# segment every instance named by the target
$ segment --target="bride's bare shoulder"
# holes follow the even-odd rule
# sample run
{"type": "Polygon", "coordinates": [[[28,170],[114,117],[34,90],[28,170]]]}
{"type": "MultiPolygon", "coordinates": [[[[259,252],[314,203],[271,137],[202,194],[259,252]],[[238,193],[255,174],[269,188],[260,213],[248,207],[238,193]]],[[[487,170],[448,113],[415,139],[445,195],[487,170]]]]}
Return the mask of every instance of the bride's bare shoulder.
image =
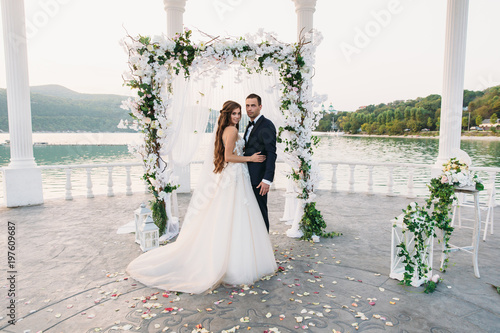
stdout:
{"type": "Polygon", "coordinates": [[[234,126],[228,126],[224,129],[223,136],[224,137],[229,138],[233,138],[237,137],[238,133],[238,129],[234,126]]]}
{"type": "Polygon", "coordinates": [[[224,130],[223,134],[227,134],[225,133],[231,134],[238,133],[238,129],[234,126],[227,126],[224,130]]]}
{"type": "Polygon", "coordinates": [[[229,126],[225,128],[222,135],[222,140],[224,145],[226,145],[229,143],[233,143],[237,141],[238,137],[238,130],[236,127],[232,126],[229,126]]]}

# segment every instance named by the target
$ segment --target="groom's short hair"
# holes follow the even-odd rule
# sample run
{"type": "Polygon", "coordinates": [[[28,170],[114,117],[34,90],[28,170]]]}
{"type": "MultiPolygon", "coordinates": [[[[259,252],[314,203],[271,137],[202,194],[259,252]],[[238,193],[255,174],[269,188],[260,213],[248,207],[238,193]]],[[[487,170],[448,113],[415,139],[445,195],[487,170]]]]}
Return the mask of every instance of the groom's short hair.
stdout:
{"type": "Polygon", "coordinates": [[[262,105],[261,97],[258,95],[254,93],[250,93],[252,94],[248,95],[246,99],[255,99],[253,98],[257,99],[259,107],[261,105],[262,105]]]}

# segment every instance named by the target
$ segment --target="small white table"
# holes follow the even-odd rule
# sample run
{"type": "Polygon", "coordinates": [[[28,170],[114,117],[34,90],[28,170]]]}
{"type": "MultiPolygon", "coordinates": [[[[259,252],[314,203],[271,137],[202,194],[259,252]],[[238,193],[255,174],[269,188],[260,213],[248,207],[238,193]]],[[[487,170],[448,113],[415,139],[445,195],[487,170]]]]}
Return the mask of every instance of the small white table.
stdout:
{"type": "Polygon", "coordinates": [[[443,243],[443,250],[441,258],[441,268],[442,268],[447,257],[447,252],[463,251],[473,254],[473,261],[474,273],[477,278],[481,278],[480,277],[478,266],[478,249],[480,237],[481,229],[481,221],[479,203],[479,191],[472,187],[462,188],[457,187],[455,190],[456,193],[461,193],[473,195],[474,201],[474,212],[475,216],[474,221],[472,241],[472,245],[460,247],[452,244],[449,244],[450,247],[446,253],[445,250],[444,240],[443,243]]]}

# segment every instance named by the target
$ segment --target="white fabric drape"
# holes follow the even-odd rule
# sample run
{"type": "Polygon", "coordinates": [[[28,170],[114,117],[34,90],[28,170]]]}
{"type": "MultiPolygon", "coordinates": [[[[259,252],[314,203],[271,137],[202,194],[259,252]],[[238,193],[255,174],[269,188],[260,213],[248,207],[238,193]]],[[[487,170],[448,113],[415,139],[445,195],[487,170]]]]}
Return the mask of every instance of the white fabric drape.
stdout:
{"type": "Polygon", "coordinates": [[[174,96],[172,104],[167,111],[167,118],[172,120],[172,126],[168,135],[167,146],[163,148],[162,154],[170,156],[169,161],[174,163],[175,167],[182,167],[187,165],[191,162],[205,131],[206,125],[210,114],[209,101],[204,92],[208,91],[209,87],[209,83],[204,80],[194,81],[193,80],[187,81],[181,75],[174,80],[173,89],[174,96]]]}
{"type": "MultiPolygon", "coordinates": [[[[167,111],[168,119],[172,119],[172,126],[169,132],[167,146],[163,148],[162,154],[169,157],[174,169],[188,165],[194,160],[200,160],[199,146],[203,143],[208,144],[208,138],[205,132],[210,115],[212,115],[211,121],[216,129],[219,111],[225,101],[230,100],[236,101],[242,105],[242,119],[240,123],[240,132],[243,132],[248,122],[245,107],[245,98],[251,93],[255,93],[262,97],[263,108],[261,113],[275,124],[277,130],[283,123],[281,112],[279,108],[279,82],[278,75],[255,74],[241,73],[240,66],[236,65],[226,70],[225,69],[214,83],[209,73],[204,73],[187,81],[182,76],[177,77],[173,85],[173,102],[167,111]],[[241,75],[237,77],[239,69],[241,75]]],[[[278,155],[283,151],[283,147],[278,146],[278,155]]]]}

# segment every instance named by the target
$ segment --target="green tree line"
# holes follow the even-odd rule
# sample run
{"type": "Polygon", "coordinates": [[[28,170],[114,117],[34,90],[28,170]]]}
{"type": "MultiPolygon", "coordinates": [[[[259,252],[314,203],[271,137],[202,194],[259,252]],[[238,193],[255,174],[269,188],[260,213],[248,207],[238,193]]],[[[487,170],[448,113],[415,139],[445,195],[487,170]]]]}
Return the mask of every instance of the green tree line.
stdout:
{"type": "MultiPolygon", "coordinates": [[[[426,97],[403,101],[394,101],[386,104],[370,105],[352,112],[326,113],[320,121],[316,131],[331,131],[335,126],[340,130],[350,133],[364,132],[368,134],[383,134],[396,135],[408,132],[419,132],[424,129],[432,131],[438,131],[439,127],[441,107],[441,95],[433,94],[426,97]]],[[[485,118],[495,123],[500,115],[500,85],[480,91],[464,90],[463,106],[468,108],[462,113],[462,129],[466,130],[470,126],[480,125],[485,118]]]]}
{"type": "MultiPolygon", "coordinates": [[[[95,132],[108,132],[133,131],[125,129],[118,129],[117,125],[121,119],[132,120],[127,111],[120,108],[121,103],[127,96],[96,94],[81,94],[60,86],[52,86],[31,87],[31,99],[32,127],[34,132],[74,132],[78,131],[95,132]]],[[[386,104],[370,105],[352,112],[326,113],[320,121],[316,131],[331,131],[334,123],[339,130],[351,133],[356,133],[360,131],[370,134],[386,134],[397,135],[406,132],[418,132],[425,128],[432,131],[439,130],[441,95],[434,94],[426,97],[403,101],[394,101],[386,104]]],[[[473,91],[465,90],[463,105],[469,109],[463,112],[462,125],[463,130],[468,129],[470,111],[470,127],[481,124],[484,119],[489,119],[494,123],[500,114],[500,85],[480,91],[473,91]]],[[[8,132],[7,101],[5,89],[0,89],[0,131],[8,132]]]]}

